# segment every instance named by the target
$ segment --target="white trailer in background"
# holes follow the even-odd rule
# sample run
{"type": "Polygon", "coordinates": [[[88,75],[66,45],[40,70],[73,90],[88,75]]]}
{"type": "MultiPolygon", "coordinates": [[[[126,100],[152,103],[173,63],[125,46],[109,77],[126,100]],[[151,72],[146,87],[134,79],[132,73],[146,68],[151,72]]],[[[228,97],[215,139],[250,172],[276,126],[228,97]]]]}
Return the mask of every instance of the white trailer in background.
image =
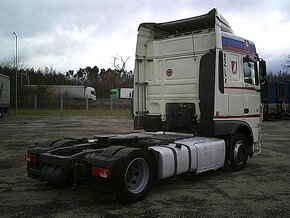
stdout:
{"type": "Polygon", "coordinates": [[[134,89],[132,88],[120,88],[120,99],[132,99],[133,94],[132,94],[134,89]]]}
{"type": "Polygon", "coordinates": [[[10,106],[10,78],[8,76],[1,74],[0,75],[0,117],[3,117],[5,113],[8,113],[10,106]]]}
{"type": "Polygon", "coordinates": [[[135,89],[131,88],[114,88],[113,90],[112,88],[110,92],[111,98],[116,99],[132,99],[133,97],[133,90],[135,89]]]}
{"type": "MultiPolygon", "coordinates": [[[[58,97],[70,98],[75,99],[81,99],[96,100],[96,93],[94,88],[93,87],[89,87],[74,85],[44,85],[41,87],[44,87],[51,93],[58,97]]],[[[36,85],[25,85],[26,88],[32,89],[36,89],[40,86],[36,85]]]]}
{"type": "Polygon", "coordinates": [[[96,93],[94,88],[90,87],[81,86],[71,85],[47,85],[48,89],[53,92],[62,97],[65,97],[77,99],[81,99],[96,100],[96,93]]]}

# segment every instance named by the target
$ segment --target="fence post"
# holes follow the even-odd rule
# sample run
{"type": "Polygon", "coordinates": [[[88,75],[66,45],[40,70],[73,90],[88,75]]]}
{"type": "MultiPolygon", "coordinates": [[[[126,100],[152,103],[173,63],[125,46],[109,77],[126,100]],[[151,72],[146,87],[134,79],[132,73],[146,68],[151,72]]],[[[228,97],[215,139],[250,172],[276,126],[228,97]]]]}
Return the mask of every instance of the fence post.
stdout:
{"type": "Polygon", "coordinates": [[[34,110],[36,115],[37,113],[37,95],[35,95],[35,100],[34,98],[35,102],[34,101],[35,105],[34,103],[34,110]]]}
{"type": "Polygon", "coordinates": [[[110,110],[114,109],[113,108],[113,99],[111,94],[110,96],[110,110]]]}
{"type": "Polygon", "coordinates": [[[63,116],[63,97],[61,97],[61,116],[63,116]]]}
{"type": "Polygon", "coordinates": [[[86,114],[88,111],[89,106],[88,103],[88,98],[86,98],[86,114]]]}

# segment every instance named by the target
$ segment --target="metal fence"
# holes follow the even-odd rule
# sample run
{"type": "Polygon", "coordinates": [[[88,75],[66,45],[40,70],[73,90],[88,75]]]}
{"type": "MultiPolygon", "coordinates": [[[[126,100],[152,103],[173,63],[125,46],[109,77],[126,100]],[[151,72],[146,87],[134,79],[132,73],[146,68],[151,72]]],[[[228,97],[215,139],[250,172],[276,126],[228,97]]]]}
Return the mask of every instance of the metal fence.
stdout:
{"type": "MultiPolygon", "coordinates": [[[[68,110],[87,110],[85,111],[94,110],[130,110],[132,105],[131,99],[97,99],[96,101],[92,101],[87,99],[72,99],[60,97],[61,98],[52,98],[37,96],[25,96],[23,97],[18,97],[17,102],[17,106],[18,110],[33,110],[36,112],[42,110],[60,110],[60,112],[68,110]]],[[[14,110],[15,108],[15,97],[11,97],[11,109],[14,110]]]]}

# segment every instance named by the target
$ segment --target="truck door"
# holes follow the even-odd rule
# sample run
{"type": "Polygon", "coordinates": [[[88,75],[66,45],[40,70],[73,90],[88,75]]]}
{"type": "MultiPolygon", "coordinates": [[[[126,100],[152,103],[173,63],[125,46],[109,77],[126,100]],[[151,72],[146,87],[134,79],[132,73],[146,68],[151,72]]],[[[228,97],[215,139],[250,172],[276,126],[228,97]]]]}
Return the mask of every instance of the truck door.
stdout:
{"type": "Polygon", "coordinates": [[[227,68],[226,66],[227,72],[225,82],[225,94],[228,94],[228,115],[233,116],[240,116],[244,114],[244,109],[243,111],[244,106],[243,95],[243,80],[241,62],[241,56],[237,54],[228,52],[226,54],[226,62],[227,68]]]}
{"type": "Polygon", "coordinates": [[[244,94],[243,98],[244,98],[244,112],[245,117],[259,117],[260,109],[260,94],[259,89],[260,91],[259,84],[258,71],[257,62],[255,59],[248,56],[244,56],[243,59],[243,82],[244,86],[243,90],[244,94]]]}

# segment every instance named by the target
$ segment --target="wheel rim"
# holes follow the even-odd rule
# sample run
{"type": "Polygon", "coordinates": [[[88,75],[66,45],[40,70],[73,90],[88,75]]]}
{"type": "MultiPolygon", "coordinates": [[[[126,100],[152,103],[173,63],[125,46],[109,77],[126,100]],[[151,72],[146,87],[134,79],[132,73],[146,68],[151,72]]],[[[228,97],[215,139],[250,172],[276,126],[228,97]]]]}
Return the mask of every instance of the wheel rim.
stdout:
{"type": "Polygon", "coordinates": [[[137,159],[132,160],[128,166],[126,170],[125,179],[126,184],[129,191],[134,194],[137,194],[143,191],[146,187],[148,183],[149,177],[149,168],[147,163],[144,159],[140,158],[135,158],[137,159]]]}
{"type": "Polygon", "coordinates": [[[243,163],[246,158],[247,153],[246,151],[246,147],[245,143],[241,140],[239,141],[235,144],[234,151],[234,159],[236,163],[240,165],[241,164],[243,163]]]}

